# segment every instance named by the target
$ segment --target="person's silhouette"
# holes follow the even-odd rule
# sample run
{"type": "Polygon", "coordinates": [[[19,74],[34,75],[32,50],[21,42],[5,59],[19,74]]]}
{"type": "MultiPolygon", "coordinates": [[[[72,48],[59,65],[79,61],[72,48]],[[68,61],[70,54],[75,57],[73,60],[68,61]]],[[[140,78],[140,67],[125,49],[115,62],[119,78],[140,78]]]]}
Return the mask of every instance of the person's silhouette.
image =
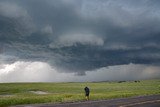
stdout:
{"type": "Polygon", "coordinates": [[[89,100],[89,97],[90,89],[87,87],[84,88],[85,92],[85,96],[87,101],[89,100]]]}

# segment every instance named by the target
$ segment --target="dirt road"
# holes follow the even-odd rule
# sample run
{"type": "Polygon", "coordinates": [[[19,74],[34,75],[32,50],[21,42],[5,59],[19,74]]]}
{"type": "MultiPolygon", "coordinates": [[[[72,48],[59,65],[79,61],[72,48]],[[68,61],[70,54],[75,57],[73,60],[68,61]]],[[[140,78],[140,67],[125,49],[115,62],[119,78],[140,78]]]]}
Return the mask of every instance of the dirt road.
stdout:
{"type": "Polygon", "coordinates": [[[148,96],[143,96],[137,97],[127,98],[115,99],[109,100],[93,101],[79,102],[73,103],[57,104],[47,104],[31,105],[15,106],[13,107],[160,107],[160,95],[152,95],[148,96]]]}

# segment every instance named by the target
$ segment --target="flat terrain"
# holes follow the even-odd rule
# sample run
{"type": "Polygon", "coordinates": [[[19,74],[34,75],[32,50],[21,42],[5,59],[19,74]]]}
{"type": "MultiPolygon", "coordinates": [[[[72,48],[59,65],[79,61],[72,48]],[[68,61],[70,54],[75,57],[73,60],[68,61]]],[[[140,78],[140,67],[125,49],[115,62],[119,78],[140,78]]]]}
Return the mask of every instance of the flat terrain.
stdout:
{"type": "Polygon", "coordinates": [[[138,82],[136,81],[130,81],[104,82],[100,82],[94,83],[96,82],[88,83],[1,83],[0,86],[0,107],[14,105],[38,104],[45,103],[49,103],[53,104],[71,102],[82,102],[85,100],[84,95],[84,87],[87,86],[91,89],[91,93],[90,97],[91,101],[102,100],[112,99],[119,98],[124,98],[137,96],[150,95],[156,95],[160,94],[160,79],[156,79],[158,80],[146,80],[138,82]]]}
{"type": "Polygon", "coordinates": [[[29,105],[15,106],[12,107],[160,107],[160,95],[152,95],[148,96],[142,96],[129,98],[125,98],[115,99],[109,100],[93,101],[79,102],[73,103],[57,104],[47,104],[33,105],[29,105]]]}

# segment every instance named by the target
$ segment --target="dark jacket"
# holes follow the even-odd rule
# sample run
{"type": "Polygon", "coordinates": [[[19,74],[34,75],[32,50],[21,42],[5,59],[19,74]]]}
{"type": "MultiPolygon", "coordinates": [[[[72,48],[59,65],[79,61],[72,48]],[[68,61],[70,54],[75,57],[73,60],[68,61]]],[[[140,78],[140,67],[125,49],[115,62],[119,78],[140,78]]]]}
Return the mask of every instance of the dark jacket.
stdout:
{"type": "Polygon", "coordinates": [[[85,95],[88,96],[89,96],[90,91],[91,90],[87,87],[84,88],[85,92],[85,95]]]}

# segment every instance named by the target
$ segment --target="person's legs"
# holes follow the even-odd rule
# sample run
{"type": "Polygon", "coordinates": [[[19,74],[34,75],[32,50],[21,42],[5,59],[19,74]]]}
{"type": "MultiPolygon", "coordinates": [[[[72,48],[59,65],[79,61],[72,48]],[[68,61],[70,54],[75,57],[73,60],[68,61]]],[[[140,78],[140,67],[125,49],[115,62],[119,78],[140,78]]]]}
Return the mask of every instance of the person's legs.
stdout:
{"type": "Polygon", "coordinates": [[[89,98],[89,93],[86,93],[86,99],[88,102],[89,98]]]}
{"type": "Polygon", "coordinates": [[[86,96],[86,100],[88,101],[89,100],[89,96],[86,96]]]}

